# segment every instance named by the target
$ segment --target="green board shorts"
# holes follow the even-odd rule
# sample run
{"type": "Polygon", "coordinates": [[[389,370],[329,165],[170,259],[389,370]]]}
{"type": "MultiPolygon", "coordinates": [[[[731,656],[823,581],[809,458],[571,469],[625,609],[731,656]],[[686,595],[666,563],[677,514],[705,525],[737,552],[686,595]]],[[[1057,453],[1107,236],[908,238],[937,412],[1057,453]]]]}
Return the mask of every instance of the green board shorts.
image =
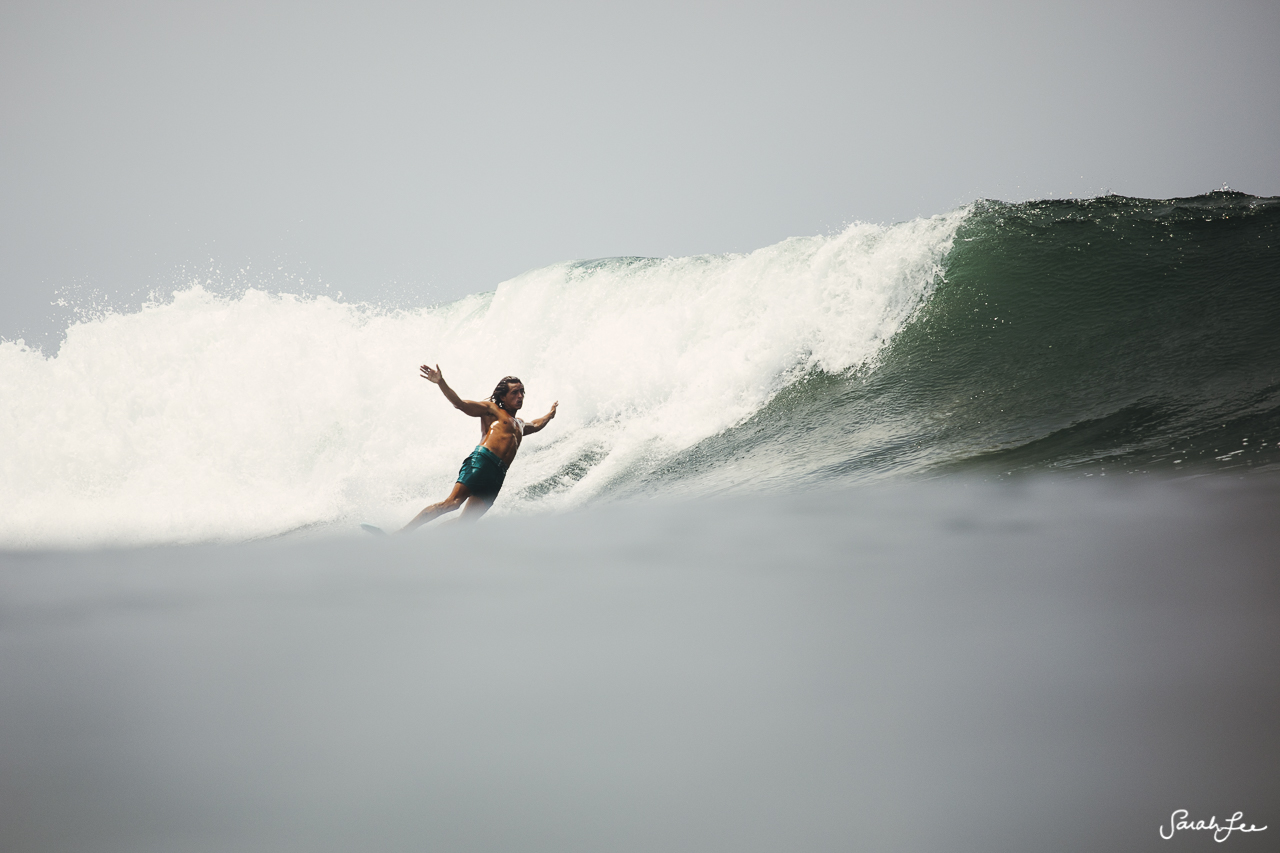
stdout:
{"type": "Polygon", "coordinates": [[[502,487],[506,472],[506,467],[497,455],[483,446],[477,446],[471,455],[463,462],[458,475],[457,482],[463,485],[475,496],[488,501],[494,500],[502,487]]]}

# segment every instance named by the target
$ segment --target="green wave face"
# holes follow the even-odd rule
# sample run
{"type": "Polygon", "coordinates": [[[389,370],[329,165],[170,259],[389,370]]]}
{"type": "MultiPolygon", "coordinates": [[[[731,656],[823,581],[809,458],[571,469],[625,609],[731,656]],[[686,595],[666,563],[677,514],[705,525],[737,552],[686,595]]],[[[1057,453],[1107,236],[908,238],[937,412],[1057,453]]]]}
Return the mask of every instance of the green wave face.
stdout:
{"type": "Polygon", "coordinates": [[[903,379],[935,390],[930,404],[954,410],[948,427],[968,434],[956,442],[965,462],[1007,468],[1092,466],[1133,468],[1209,464],[1250,465],[1275,461],[1274,428],[1280,416],[1280,202],[1228,192],[1162,202],[1112,197],[1095,200],[984,206],[954,251],[941,297],[902,338],[903,379]]]}
{"type": "Polygon", "coordinates": [[[698,490],[787,483],[862,480],[901,472],[928,475],[961,468],[1003,475],[1026,470],[1075,469],[1087,474],[1145,470],[1194,471],[1277,466],[1280,435],[1280,199],[1219,192],[1192,198],[1157,201],[1122,197],[1021,203],[980,202],[960,229],[945,265],[945,281],[873,363],[844,376],[813,373],[787,389],[747,423],[705,442],[641,480],[698,483],[698,490]]]}

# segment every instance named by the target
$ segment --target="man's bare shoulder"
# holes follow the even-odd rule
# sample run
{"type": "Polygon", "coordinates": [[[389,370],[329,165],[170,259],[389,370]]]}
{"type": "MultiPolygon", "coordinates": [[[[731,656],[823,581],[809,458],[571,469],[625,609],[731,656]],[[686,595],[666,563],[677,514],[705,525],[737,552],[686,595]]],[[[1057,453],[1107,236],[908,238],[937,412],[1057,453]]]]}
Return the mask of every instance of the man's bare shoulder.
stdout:
{"type": "Polygon", "coordinates": [[[481,416],[483,423],[486,428],[496,422],[500,422],[507,426],[516,423],[511,413],[491,401],[483,401],[482,405],[486,406],[486,410],[481,416]]]}

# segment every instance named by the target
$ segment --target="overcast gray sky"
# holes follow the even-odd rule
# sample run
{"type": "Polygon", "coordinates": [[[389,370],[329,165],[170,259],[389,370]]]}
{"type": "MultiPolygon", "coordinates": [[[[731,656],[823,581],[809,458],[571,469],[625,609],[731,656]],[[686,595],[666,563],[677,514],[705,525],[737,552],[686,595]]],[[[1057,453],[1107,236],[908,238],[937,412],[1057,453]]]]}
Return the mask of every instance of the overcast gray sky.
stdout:
{"type": "Polygon", "coordinates": [[[566,259],[626,255],[661,256],[751,250],[793,235],[825,233],[856,219],[888,222],[943,212],[981,196],[1011,199],[1101,192],[1157,197],[1198,194],[1223,184],[1259,195],[1280,194],[1280,3],[1264,0],[1074,2],[497,3],[77,2],[7,0],[0,16],[0,336],[35,338],[64,319],[48,304],[60,295],[106,294],[124,305],[150,289],[170,290],[212,262],[229,285],[247,263],[247,280],[283,290],[342,291],[347,299],[426,304],[489,289],[522,271],[566,259]]]}

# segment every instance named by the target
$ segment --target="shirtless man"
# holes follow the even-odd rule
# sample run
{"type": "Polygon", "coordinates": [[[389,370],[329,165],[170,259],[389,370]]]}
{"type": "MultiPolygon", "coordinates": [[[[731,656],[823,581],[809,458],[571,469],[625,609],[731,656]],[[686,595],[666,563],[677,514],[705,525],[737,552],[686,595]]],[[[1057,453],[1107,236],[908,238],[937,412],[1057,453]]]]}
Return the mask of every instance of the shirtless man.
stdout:
{"type": "Polygon", "coordinates": [[[522,382],[514,376],[507,376],[500,381],[489,399],[482,402],[462,400],[446,383],[439,368],[421,365],[422,377],[437,385],[453,406],[468,415],[481,418],[482,442],[463,463],[457,480],[449,496],[444,500],[426,507],[399,532],[407,533],[441,515],[463,507],[461,519],[471,521],[479,519],[491,506],[501,487],[507,471],[517,452],[523,436],[540,431],[556,415],[557,401],[545,416],[526,423],[516,416],[523,404],[525,393],[522,382]]]}

